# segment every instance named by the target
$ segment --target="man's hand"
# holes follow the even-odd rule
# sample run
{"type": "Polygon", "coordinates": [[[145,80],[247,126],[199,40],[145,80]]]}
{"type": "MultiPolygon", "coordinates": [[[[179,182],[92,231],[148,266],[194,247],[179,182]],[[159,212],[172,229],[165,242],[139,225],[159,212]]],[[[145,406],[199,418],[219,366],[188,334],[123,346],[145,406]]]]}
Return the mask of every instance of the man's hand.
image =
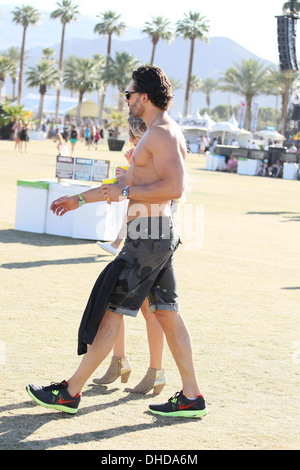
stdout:
{"type": "Polygon", "coordinates": [[[122,177],[126,175],[128,170],[125,169],[121,167],[117,167],[115,170],[115,177],[119,179],[118,180],[122,177]]]}
{"type": "Polygon", "coordinates": [[[116,183],[118,184],[103,184],[101,187],[101,191],[105,196],[107,203],[115,202],[119,202],[120,201],[121,193],[122,189],[126,186],[120,182],[116,183]]]}
{"type": "Polygon", "coordinates": [[[69,211],[77,209],[79,206],[78,195],[73,195],[75,196],[64,196],[52,202],[50,209],[52,212],[58,216],[62,216],[69,211]]]}

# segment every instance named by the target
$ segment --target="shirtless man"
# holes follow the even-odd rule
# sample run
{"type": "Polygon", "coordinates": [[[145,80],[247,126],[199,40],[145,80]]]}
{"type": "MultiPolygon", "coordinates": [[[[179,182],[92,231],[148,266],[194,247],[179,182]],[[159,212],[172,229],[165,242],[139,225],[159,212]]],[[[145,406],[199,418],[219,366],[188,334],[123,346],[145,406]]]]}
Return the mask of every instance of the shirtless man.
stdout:
{"type": "Polygon", "coordinates": [[[126,264],[110,296],[106,312],[94,340],[87,350],[77,370],[69,380],[46,387],[27,385],[27,391],[38,404],[70,413],[77,413],[83,386],[113,348],[121,323],[122,315],[136,315],[146,296],[148,297],[150,308],[156,315],[164,331],[166,338],[182,379],[182,390],[171,397],[166,404],[150,405],[149,410],[153,413],[167,416],[200,417],[206,415],[205,401],[200,391],[195,374],[190,337],[179,309],[173,263],[173,253],[179,244],[171,214],[171,200],[180,198],[184,191],[186,146],[179,126],[166,114],[173,97],[170,83],[161,68],[149,66],[142,66],[134,71],[125,97],[131,115],[144,119],[148,129],[138,144],[133,154],[131,167],[126,179],[110,185],[106,184],[76,196],[65,196],[53,202],[50,209],[56,214],[60,216],[85,204],[99,201],[115,202],[126,196],[129,200],[127,237],[123,248],[115,260],[122,258],[126,264]]]}

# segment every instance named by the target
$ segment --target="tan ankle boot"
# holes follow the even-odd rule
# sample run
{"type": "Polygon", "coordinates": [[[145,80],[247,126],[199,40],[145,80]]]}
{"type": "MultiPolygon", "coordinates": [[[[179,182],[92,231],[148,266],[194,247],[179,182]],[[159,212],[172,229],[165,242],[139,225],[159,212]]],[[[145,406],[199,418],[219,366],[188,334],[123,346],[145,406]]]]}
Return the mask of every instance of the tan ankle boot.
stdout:
{"type": "Polygon", "coordinates": [[[120,377],[122,383],[127,383],[131,372],[131,369],[129,361],[127,357],[119,359],[117,356],[113,356],[109,367],[107,371],[103,377],[93,379],[93,382],[98,385],[110,384],[120,377]]]}
{"type": "Polygon", "coordinates": [[[153,393],[156,395],[160,394],[164,387],[166,383],[166,379],[164,369],[160,369],[148,368],[147,372],[143,379],[132,389],[126,387],[125,391],[132,393],[141,394],[145,394],[149,392],[149,391],[153,389],[153,393]]]}

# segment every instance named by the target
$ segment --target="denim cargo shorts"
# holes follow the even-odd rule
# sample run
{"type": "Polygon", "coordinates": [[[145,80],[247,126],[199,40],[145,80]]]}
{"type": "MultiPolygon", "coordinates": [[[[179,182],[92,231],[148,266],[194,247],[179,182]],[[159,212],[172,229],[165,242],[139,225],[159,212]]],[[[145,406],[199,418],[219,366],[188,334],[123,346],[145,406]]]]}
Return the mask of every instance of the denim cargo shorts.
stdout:
{"type": "Polygon", "coordinates": [[[129,222],[127,226],[127,236],[123,247],[117,258],[121,258],[125,261],[124,267],[110,296],[107,309],[112,312],[135,317],[147,296],[151,312],[158,310],[166,310],[179,311],[178,299],[173,260],[173,254],[180,242],[172,217],[152,217],[150,218],[138,218],[129,222]]]}

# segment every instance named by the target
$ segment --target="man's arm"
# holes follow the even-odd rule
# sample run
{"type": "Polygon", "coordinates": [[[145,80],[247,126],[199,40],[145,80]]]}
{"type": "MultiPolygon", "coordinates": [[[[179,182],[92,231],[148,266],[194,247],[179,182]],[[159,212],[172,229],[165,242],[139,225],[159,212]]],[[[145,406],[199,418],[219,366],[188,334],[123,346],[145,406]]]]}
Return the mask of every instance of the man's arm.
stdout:
{"type": "MultiPolygon", "coordinates": [[[[67,195],[59,198],[51,203],[50,209],[55,215],[61,216],[70,211],[77,209],[79,206],[79,199],[78,195],[67,195]]],[[[107,196],[104,195],[103,190],[101,185],[100,187],[89,190],[81,193],[83,198],[86,203],[90,203],[94,202],[105,201],[107,196]]]]}

